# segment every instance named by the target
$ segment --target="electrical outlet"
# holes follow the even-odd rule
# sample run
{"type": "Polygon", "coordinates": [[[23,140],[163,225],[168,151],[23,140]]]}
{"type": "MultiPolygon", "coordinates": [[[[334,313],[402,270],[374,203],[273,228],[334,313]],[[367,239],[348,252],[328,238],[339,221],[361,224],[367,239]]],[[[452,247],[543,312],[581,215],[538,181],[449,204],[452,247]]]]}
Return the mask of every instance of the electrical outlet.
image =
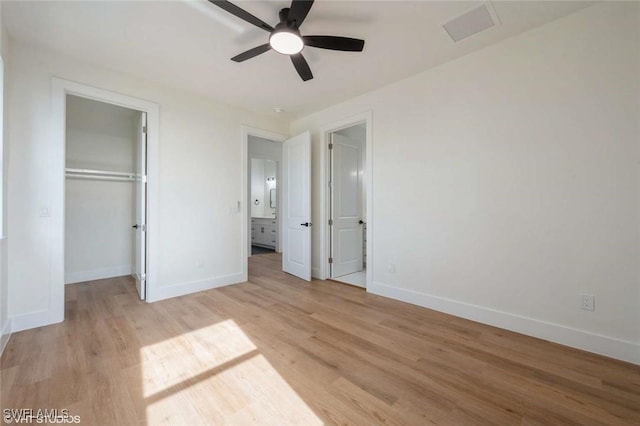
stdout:
{"type": "Polygon", "coordinates": [[[396,267],[394,263],[389,263],[387,269],[389,273],[395,273],[396,271],[396,267]]]}
{"type": "Polygon", "coordinates": [[[581,297],[581,309],[591,311],[595,311],[595,297],[594,295],[586,294],[582,294],[581,297]]]}

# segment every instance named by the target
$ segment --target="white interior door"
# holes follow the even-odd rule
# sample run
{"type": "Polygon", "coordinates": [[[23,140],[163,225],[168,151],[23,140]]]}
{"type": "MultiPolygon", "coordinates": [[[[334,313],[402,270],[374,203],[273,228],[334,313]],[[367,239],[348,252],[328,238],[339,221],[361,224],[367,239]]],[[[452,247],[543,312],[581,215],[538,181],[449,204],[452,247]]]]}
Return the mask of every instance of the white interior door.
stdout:
{"type": "Polygon", "coordinates": [[[283,183],[282,187],[283,233],[282,239],[283,271],[299,277],[307,281],[311,281],[311,146],[310,133],[306,132],[285,141],[283,145],[283,183]]]}
{"type": "Polygon", "coordinates": [[[357,272],[363,270],[363,253],[362,180],[363,176],[362,153],[362,148],[359,143],[339,134],[331,133],[331,217],[332,221],[331,230],[331,277],[338,277],[357,272]]]}
{"type": "Polygon", "coordinates": [[[147,172],[146,168],[147,158],[146,152],[147,142],[147,126],[146,113],[142,112],[139,119],[138,126],[138,135],[136,151],[136,160],[135,217],[136,222],[133,226],[135,233],[135,270],[134,275],[136,283],[136,288],[141,300],[145,300],[146,296],[146,272],[147,268],[146,255],[147,229],[146,221],[147,185],[147,172]]]}

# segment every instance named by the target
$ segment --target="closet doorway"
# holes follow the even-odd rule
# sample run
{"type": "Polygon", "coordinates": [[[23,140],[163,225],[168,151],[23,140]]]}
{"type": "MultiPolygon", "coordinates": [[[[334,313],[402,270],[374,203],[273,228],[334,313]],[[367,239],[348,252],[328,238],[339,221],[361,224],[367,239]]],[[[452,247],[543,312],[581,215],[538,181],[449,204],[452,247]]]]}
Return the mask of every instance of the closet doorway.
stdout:
{"type": "Polygon", "coordinates": [[[144,112],[74,95],[66,94],[65,146],[65,255],[64,267],[65,284],[90,281],[121,276],[133,276],[140,299],[146,300],[147,256],[147,116],[144,112]]]}
{"type": "Polygon", "coordinates": [[[366,164],[367,128],[366,123],[359,123],[329,132],[329,160],[328,211],[329,215],[328,226],[329,247],[328,276],[333,280],[361,287],[366,287],[367,250],[367,199],[366,164]]]}

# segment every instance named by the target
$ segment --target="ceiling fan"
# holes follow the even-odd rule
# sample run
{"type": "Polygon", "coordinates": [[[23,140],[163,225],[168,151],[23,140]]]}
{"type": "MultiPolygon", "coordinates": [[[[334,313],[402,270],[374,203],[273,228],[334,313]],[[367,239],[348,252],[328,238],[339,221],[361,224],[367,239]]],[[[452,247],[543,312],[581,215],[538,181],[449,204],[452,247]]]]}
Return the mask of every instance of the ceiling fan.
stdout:
{"type": "Polygon", "coordinates": [[[307,62],[301,52],[305,46],[334,50],[359,52],[363,50],[365,40],[345,37],[321,35],[307,36],[301,35],[299,29],[309,12],[313,4],[314,0],[292,0],[290,8],[283,8],[279,13],[279,23],[273,27],[239,7],[226,0],[208,0],[212,3],[237,17],[270,33],[269,42],[246,51],[230,59],[236,62],[242,62],[266,52],[272,49],[282,54],[289,55],[294,66],[303,81],[312,79],[313,75],[307,62]]]}

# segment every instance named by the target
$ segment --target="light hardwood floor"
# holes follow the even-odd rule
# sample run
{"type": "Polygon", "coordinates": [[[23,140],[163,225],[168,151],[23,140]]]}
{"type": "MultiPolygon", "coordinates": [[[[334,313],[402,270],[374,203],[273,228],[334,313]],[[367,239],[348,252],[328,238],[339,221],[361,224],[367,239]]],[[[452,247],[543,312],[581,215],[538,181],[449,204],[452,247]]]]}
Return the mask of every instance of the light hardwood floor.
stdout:
{"type": "Polygon", "coordinates": [[[528,425],[553,424],[640,424],[640,367],[368,294],[359,288],[326,281],[305,282],[279,272],[280,256],[269,254],[250,258],[250,282],[150,304],[138,302],[132,280],[127,277],[66,286],[66,322],[14,334],[1,359],[2,408],[66,408],[88,425],[167,424],[295,424],[299,425],[328,424],[464,425],[469,424],[528,425]]]}

